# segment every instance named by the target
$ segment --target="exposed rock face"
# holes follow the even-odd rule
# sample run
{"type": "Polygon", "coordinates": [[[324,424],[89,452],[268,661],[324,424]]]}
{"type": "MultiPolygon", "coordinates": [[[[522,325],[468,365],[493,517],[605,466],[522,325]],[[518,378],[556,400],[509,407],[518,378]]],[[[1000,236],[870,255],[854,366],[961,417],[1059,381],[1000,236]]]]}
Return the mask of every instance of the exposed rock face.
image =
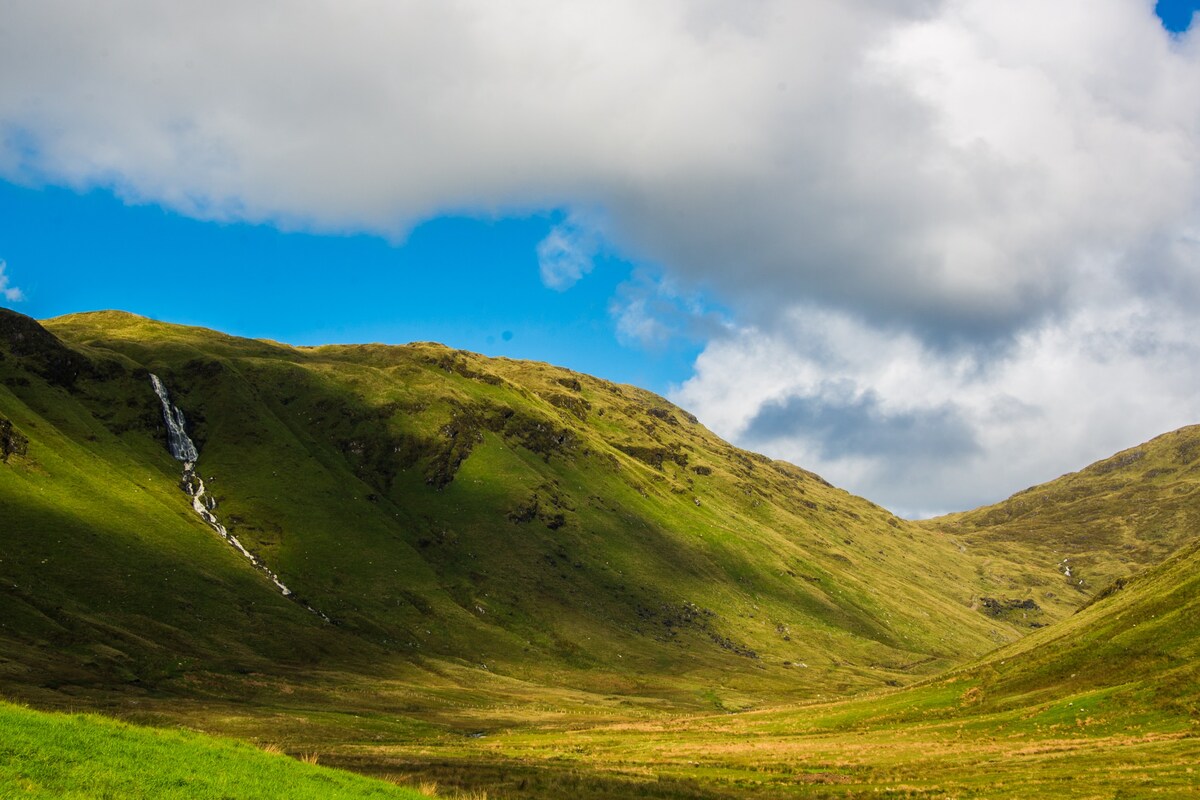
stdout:
{"type": "Polygon", "coordinates": [[[10,420],[0,417],[0,461],[7,462],[11,455],[26,455],[28,447],[28,439],[17,431],[10,420]]]}
{"type": "Polygon", "coordinates": [[[1012,599],[1000,600],[988,597],[980,597],[980,604],[983,611],[990,616],[998,616],[1006,611],[1021,610],[1037,611],[1041,609],[1033,599],[1020,600],[1012,599]]]}
{"type": "Polygon", "coordinates": [[[979,610],[988,616],[1007,621],[1013,624],[1035,628],[1045,626],[1043,610],[1036,601],[1031,598],[1023,599],[1000,599],[988,597],[979,597],[979,610]]]}

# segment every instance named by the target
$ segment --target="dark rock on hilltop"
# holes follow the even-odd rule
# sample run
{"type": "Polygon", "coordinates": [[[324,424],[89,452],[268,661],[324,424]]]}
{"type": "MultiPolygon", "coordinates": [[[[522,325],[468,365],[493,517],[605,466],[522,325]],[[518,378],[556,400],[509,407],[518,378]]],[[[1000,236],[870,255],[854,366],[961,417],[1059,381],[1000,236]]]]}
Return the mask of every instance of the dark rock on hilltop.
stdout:
{"type": "Polygon", "coordinates": [[[32,318],[8,309],[0,308],[0,354],[4,351],[23,360],[34,372],[52,384],[67,387],[72,386],[81,374],[89,372],[92,368],[91,361],[69,348],[32,318]]]}

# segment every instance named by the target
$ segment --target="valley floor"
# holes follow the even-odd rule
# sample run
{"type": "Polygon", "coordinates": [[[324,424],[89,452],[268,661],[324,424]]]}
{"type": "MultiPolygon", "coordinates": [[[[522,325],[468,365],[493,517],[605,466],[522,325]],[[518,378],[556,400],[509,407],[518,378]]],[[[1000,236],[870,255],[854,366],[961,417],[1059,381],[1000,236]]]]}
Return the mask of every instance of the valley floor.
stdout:
{"type": "Polygon", "coordinates": [[[1165,702],[1138,683],[988,704],[970,674],[938,679],[913,688],[820,704],[801,704],[739,713],[681,714],[663,708],[661,702],[496,682],[477,691],[460,688],[416,692],[404,684],[346,684],[337,696],[295,693],[283,683],[259,686],[257,699],[231,701],[119,696],[89,698],[88,703],[131,720],[229,735],[296,755],[318,754],[319,762],[412,787],[438,785],[442,797],[602,799],[644,797],[683,800],[729,798],[1119,798],[1200,796],[1200,722],[1188,708],[1165,702]]]}

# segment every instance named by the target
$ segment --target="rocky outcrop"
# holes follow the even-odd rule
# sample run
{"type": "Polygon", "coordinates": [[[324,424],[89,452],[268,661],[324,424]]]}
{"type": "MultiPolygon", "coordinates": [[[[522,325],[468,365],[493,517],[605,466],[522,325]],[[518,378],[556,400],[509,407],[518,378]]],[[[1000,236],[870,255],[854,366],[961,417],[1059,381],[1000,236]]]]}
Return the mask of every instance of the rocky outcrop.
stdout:
{"type": "Polygon", "coordinates": [[[17,431],[10,420],[0,417],[0,461],[7,463],[10,456],[15,455],[22,456],[26,454],[28,449],[28,439],[17,431]]]}
{"type": "Polygon", "coordinates": [[[0,357],[4,351],[20,359],[34,372],[53,384],[70,388],[81,375],[94,371],[94,367],[85,357],[69,348],[32,318],[7,309],[0,308],[0,357]]]}

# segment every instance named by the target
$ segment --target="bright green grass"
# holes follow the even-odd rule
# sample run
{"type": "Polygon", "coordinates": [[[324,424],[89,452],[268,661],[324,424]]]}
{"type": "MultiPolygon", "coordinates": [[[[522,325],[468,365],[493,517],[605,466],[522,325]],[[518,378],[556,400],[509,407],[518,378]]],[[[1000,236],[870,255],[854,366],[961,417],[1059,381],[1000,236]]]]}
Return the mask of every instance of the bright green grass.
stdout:
{"type": "Polygon", "coordinates": [[[277,753],[264,752],[248,744],[181,731],[143,728],[91,715],[47,714],[0,702],[0,798],[80,800],[151,798],[165,800],[241,800],[283,798],[290,800],[357,800],[361,798],[416,800],[427,795],[354,774],[304,763],[277,753]]]}

